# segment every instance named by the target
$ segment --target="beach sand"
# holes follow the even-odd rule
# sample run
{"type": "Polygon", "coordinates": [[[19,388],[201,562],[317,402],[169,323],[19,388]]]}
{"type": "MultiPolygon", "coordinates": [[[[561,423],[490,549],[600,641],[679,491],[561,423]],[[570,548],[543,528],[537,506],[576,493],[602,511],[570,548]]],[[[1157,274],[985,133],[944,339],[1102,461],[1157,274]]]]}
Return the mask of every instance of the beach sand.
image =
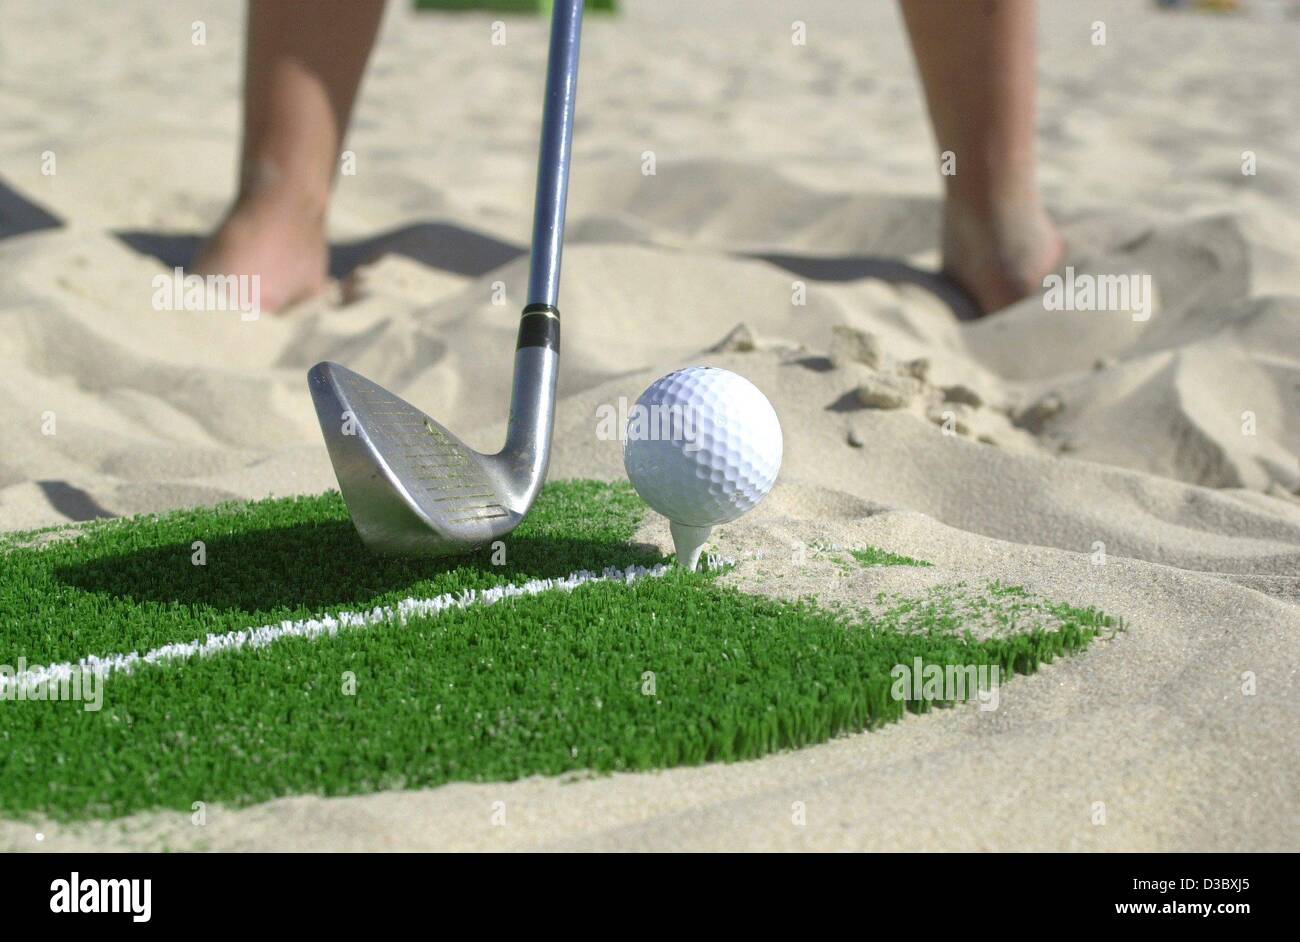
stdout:
{"type": "MultiPolygon", "coordinates": [[[[739,561],[727,580],[749,590],[836,600],[995,578],[1124,618],[1127,630],[1004,688],[996,712],[962,706],[760,761],[577,780],[534,779],[332,799],[299,796],[240,810],[211,807],[201,829],[180,812],[85,824],[0,822],[0,848],[455,849],[1297,850],[1300,835],[1300,135],[1293,118],[1300,22],[1166,14],[1129,1],[1042,4],[1041,181],[1077,273],[1150,275],[1151,311],[1047,311],[1038,297],[972,322],[935,279],[939,185],[920,91],[893,4],[800,3],[808,45],[791,45],[791,13],[738,0],[627,2],[625,16],[587,19],[563,280],[564,352],[552,477],[623,478],[620,443],[598,438],[596,412],[684,363],[713,363],[745,374],[769,395],[785,427],[785,461],[776,490],[752,515],[717,531],[716,550],[739,561]],[[934,570],[839,570],[816,548],[870,544],[932,561],[934,570]],[[862,390],[905,390],[900,408],[862,408],[862,390]],[[1094,22],[1107,24],[1107,45],[1092,45],[1094,22]],[[1255,154],[1257,174],[1242,175],[1243,151],[1255,154]]],[[[524,292],[547,24],[542,19],[507,18],[505,46],[491,45],[491,15],[428,16],[391,4],[348,142],[357,173],[341,177],[330,226],[339,268],[362,266],[286,316],[155,311],[153,278],[184,262],[231,195],[238,144],[241,20],[229,5],[180,0],[162,12],[50,2],[7,9],[0,45],[0,383],[0,528],[8,530],[335,487],[305,384],[305,369],[324,357],[344,362],[426,409],[479,449],[495,448],[503,435],[516,321],[524,292]]],[[[651,518],[640,537],[669,548],[666,524],[651,518]]]]}

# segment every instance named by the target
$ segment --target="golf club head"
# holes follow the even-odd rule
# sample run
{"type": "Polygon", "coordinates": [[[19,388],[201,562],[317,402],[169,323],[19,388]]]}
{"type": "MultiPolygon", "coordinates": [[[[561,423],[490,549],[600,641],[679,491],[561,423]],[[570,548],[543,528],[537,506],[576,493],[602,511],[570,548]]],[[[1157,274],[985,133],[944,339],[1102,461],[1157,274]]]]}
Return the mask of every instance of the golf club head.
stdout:
{"type": "Polygon", "coordinates": [[[385,555],[443,556],[469,552],[511,531],[522,520],[546,473],[544,457],[537,481],[527,479],[527,462],[510,462],[502,455],[484,455],[472,449],[421,410],[355,372],[331,362],[321,362],[308,373],[309,386],[336,476],[358,534],[373,551],[385,555]],[[526,474],[522,479],[513,479],[519,470],[526,474]]]}

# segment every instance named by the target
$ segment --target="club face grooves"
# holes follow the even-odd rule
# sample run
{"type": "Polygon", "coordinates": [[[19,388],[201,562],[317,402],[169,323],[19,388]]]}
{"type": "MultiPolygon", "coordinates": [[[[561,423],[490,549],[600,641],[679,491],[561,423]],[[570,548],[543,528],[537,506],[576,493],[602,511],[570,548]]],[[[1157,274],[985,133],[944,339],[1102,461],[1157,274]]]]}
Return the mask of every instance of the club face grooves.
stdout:
{"type": "Polygon", "coordinates": [[[309,386],[336,476],[358,534],[373,551],[385,555],[449,555],[471,551],[510,531],[523,515],[510,507],[510,496],[502,484],[497,457],[476,453],[433,419],[389,391],[340,365],[323,361],[309,372],[309,386]]]}

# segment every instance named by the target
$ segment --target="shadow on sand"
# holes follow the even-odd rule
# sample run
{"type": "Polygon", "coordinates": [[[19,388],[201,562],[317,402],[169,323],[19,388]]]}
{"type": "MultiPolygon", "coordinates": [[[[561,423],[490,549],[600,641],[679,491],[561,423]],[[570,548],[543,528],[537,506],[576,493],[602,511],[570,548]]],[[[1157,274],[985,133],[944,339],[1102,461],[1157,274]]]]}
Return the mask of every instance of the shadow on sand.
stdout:
{"type": "MultiPolygon", "coordinates": [[[[356,268],[387,254],[401,255],[438,270],[468,277],[480,277],[527,254],[527,249],[486,234],[447,222],[421,222],[404,226],[364,239],[331,244],[329,267],[331,276],[343,280],[356,268]]],[[[893,285],[912,284],[933,294],[963,321],[979,317],[978,305],[956,284],[940,273],[925,271],[894,258],[872,255],[816,256],[775,253],[733,253],[737,256],[763,261],[812,281],[835,282],[875,279],[893,285]]],[[[198,234],[123,229],[113,234],[131,249],[157,259],[168,268],[188,268],[204,237],[198,234]]],[[[0,181],[0,239],[63,225],[58,218],[0,181]]]]}
{"type": "Polygon", "coordinates": [[[974,320],[982,316],[980,309],[970,295],[955,282],[941,273],[922,270],[897,259],[880,256],[808,256],[773,253],[756,253],[745,256],[770,263],[800,277],[819,282],[846,282],[864,279],[874,279],[893,285],[911,284],[932,293],[961,320],[974,320]]]}
{"type": "Polygon", "coordinates": [[[60,227],[63,222],[42,207],[26,198],[0,180],[0,240],[31,232],[60,227]]]}
{"type": "MultiPolygon", "coordinates": [[[[409,225],[365,239],[330,245],[330,275],[336,278],[345,278],[357,267],[387,254],[398,254],[439,270],[469,277],[480,277],[526,254],[526,250],[493,237],[448,223],[424,222],[409,225]]],[[[188,268],[203,239],[200,235],[129,230],[114,233],[117,238],[136,251],[156,258],[169,268],[188,268]]]]}

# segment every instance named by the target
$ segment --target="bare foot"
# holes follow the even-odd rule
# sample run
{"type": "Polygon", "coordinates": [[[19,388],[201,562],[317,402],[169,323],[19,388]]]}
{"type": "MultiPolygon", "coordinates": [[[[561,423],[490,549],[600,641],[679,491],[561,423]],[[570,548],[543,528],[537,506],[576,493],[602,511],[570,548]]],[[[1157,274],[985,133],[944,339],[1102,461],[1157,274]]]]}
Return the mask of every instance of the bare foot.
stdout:
{"type": "Polygon", "coordinates": [[[197,252],[190,270],[198,274],[260,275],[260,301],[262,309],[275,312],[317,293],[325,287],[328,271],[328,248],[325,237],[323,203],[263,188],[251,196],[241,196],[215,232],[197,252]]]}
{"type": "Polygon", "coordinates": [[[943,270],[973,297],[986,315],[1043,290],[1042,280],[1058,266],[1064,254],[1064,242],[1044,209],[1036,203],[984,212],[972,211],[949,200],[945,208],[943,239],[943,270]]]}

